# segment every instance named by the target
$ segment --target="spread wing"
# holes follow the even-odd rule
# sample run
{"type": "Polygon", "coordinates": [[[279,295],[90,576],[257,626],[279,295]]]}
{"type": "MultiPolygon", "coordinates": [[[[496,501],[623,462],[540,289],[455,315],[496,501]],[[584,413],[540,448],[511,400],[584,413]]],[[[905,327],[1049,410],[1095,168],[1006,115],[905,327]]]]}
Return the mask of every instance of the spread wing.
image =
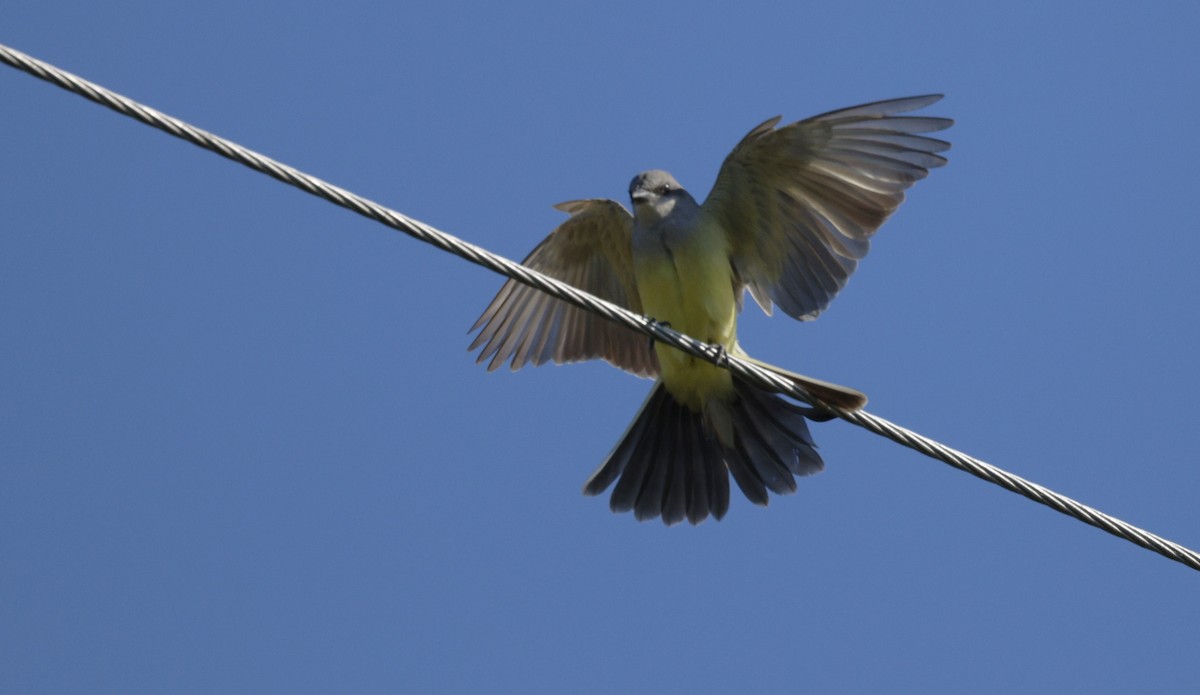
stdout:
{"type": "Polygon", "coordinates": [[[950,127],[951,119],[900,115],[939,101],[941,94],[876,102],[827,113],[778,128],[779,117],[764,122],[747,134],[723,163],[713,190],[702,207],[727,231],[735,273],[766,313],[771,314],[772,302],[788,315],[801,320],[812,320],[830,303],[869,250],[869,239],[904,199],[904,191],[947,161],[937,154],[951,147],[947,142],[921,135],[950,127]]]}
{"type": "MultiPolygon", "coordinates": [[[[647,337],[515,281],[509,279],[470,330],[480,330],[468,349],[482,348],[476,362],[489,361],[489,372],[509,360],[514,371],[529,363],[538,366],[550,361],[564,363],[600,358],[637,375],[651,377],[658,374],[658,362],[647,337]]],[[[572,215],[532,251],[522,264],[632,311],[643,313],[633,273],[631,242],[633,218],[625,208],[615,201],[594,199],[565,202],[554,207],[572,215]]]]}

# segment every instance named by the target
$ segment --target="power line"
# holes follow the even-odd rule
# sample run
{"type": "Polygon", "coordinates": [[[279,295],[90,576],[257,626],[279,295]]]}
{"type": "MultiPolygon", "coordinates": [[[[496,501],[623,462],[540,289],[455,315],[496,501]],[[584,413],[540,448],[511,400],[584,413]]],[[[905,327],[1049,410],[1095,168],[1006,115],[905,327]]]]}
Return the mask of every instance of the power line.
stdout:
{"type": "Polygon", "coordinates": [[[1200,571],[1200,553],[1132,525],[862,410],[851,411],[827,405],[807,393],[797,384],[697,340],[474,245],[224,139],[1,44],[0,61],[175,136],[449,252],[642,333],[728,370],[749,382],[825,408],[842,419],[1131,542],[1200,571]]]}

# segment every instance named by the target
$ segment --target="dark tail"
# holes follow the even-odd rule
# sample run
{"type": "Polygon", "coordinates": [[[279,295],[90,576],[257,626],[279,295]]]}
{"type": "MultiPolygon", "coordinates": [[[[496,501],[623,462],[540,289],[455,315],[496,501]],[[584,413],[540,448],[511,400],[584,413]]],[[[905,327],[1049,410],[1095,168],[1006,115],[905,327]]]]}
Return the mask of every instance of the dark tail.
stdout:
{"type": "Polygon", "coordinates": [[[614,513],[632,510],[639,521],[660,516],[668,526],[686,519],[696,525],[710,515],[720,520],[729,507],[729,472],[748,499],[758,505],[768,504],[768,490],[777,494],[790,494],[796,490],[795,476],[811,475],[823,469],[805,419],[826,420],[830,418],[819,411],[790,403],[779,396],[733,379],[736,399],[723,408],[732,423],[733,441],[728,446],[719,440],[716,426],[708,420],[713,414],[698,413],[680,403],[658,382],[619,443],[585,484],[584,494],[599,495],[619,477],[609,504],[614,513]]]}

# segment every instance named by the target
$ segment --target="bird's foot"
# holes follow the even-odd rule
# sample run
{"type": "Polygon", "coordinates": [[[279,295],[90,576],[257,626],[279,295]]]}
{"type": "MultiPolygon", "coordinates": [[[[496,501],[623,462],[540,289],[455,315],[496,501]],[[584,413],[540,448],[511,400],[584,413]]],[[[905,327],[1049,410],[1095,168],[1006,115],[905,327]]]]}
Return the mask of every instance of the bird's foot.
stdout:
{"type": "MultiPolygon", "coordinates": [[[[664,321],[659,321],[652,317],[648,317],[651,323],[656,326],[666,328],[670,328],[671,326],[670,322],[664,321]]],[[[653,351],[654,347],[655,339],[652,337],[648,337],[648,345],[649,349],[653,351]]]]}
{"type": "Polygon", "coordinates": [[[730,356],[728,350],[723,345],[715,344],[716,354],[715,364],[723,368],[728,368],[729,364],[729,358],[730,356]]]}

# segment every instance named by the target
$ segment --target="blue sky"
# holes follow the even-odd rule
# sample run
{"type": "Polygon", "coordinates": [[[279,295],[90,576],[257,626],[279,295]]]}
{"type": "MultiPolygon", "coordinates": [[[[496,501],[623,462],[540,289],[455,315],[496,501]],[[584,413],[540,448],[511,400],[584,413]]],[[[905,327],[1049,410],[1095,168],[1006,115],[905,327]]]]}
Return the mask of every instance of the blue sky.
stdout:
{"type": "MultiPolygon", "coordinates": [[[[466,331],[501,283],[496,276],[8,68],[0,69],[0,638],[0,690],[7,692],[1034,692],[1191,692],[1200,635],[1198,573],[839,421],[813,427],[828,469],[763,510],[736,498],[724,522],[669,528],[615,514],[579,489],[633,416],[650,385],[600,363],[489,374],[472,362],[466,331]]],[[[948,96],[928,113],[952,117],[950,164],[917,186],[831,309],[813,324],[746,311],[741,343],[758,358],[865,390],[871,411],[1190,547],[1200,547],[1199,472],[1195,452],[1200,237],[1195,216],[1200,8],[1182,1],[1138,9],[1098,3],[768,3],[707,10],[675,3],[380,6],[302,3],[7,2],[0,6],[0,41],[516,260],[563,218],[550,205],[576,197],[623,197],[632,174],[663,167],[702,197],[725,155],[748,129],[776,113],[790,120],[865,101],[939,91],[948,96]]]]}

